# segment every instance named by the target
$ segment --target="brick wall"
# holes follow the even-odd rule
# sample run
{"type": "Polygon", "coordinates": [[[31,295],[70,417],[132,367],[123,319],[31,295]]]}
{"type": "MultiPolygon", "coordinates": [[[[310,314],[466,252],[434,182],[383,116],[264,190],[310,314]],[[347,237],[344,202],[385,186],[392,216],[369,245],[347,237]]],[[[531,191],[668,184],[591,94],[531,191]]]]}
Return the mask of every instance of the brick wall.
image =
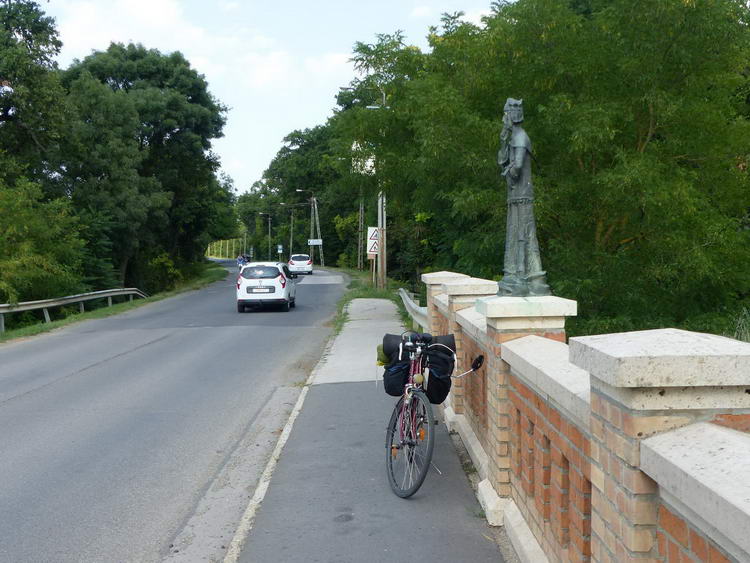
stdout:
{"type": "Polygon", "coordinates": [[[656,535],[659,555],[665,563],[728,563],[732,560],[719,546],[699,530],[692,526],[673,509],[661,502],[658,509],[658,519],[656,535]]]}
{"type": "Polygon", "coordinates": [[[511,456],[511,485],[512,497],[544,551],[559,561],[588,561],[591,553],[591,494],[588,429],[578,427],[515,376],[510,374],[510,400],[512,405],[511,456]]]}
{"type": "Polygon", "coordinates": [[[485,368],[454,383],[451,405],[461,423],[457,426],[467,444],[479,442],[486,462],[486,478],[496,497],[515,504],[542,552],[550,561],[606,563],[750,562],[750,489],[739,487],[734,496],[724,487],[750,483],[750,434],[750,378],[750,346],[721,338],[670,329],[572,339],[569,348],[559,321],[561,305],[548,317],[530,315],[548,306],[549,301],[534,303],[525,319],[490,317],[490,304],[459,311],[445,295],[436,307],[437,286],[432,285],[431,328],[435,334],[456,333],[459,371],[466,371],[475,356],[485,354],[485,368]],[[710,450],[718,439],[726,439],[737,455],[720,470],[732,477],[705,473],[717,451],[710,450]],[[696,458],[690,467],[683,465],[692,452],[696,458]],[[642,448],[652,459],[642,464],[642,448]]]}
{"type": "Polygon", "coordinates": [[[436,314],[434,318],[434,325],[432,329],[433,334],[440,335],[450,334],[449,327],[449,320],[441,310],[437,310],[436,314]]]}
{"type": "MultiPolygon", "coordinates": [[[[487,379],[486,366],[474,373],[470,374],[461,379],[455,381],[462,385],[464,412],[480,442],[487,452],[490,447],[488,433],[488,427],[487,410],[488,406],[487,397],[487,379]]],[[[472,359],[480,355],[486,355],[478,343],[470,337],[464,335],[462,341],[461,372],[469,369],[472,359]]]]}

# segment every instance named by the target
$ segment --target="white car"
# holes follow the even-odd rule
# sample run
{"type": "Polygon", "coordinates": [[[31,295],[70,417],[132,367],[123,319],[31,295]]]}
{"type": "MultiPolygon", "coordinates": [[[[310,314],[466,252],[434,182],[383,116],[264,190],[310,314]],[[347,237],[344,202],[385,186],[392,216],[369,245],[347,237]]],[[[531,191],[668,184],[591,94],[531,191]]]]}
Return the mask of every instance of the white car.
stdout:
{"type": "Polygon", "coordinates": [[[237,290],[237,307],[238,313],[242,313],[249,307],[259,307],[272,304],[281,305],[283,311],[289,311],[290,307],[295,307],[297,274],[290,271],[286,264],[274,262],[253,262],[245,265],[241,268],[236,284],[237,290]]]}
{"type": "Polygon", "coordinates": [[[309,275],[313,275],[313,264],[309,255],[305,254],[293,254],[288,263],[289,268],[291,272],[300,273],[304,273],[309,275]]]}

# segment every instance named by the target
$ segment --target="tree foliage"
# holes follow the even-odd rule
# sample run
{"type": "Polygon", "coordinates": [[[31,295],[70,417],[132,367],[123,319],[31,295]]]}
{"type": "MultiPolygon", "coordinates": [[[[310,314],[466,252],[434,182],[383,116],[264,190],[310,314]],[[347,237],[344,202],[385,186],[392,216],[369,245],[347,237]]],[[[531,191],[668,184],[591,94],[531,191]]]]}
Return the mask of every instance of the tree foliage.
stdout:
{"type": "Polygon", "coordinates": [[[0,177],[0,217],[5,218],[0,223],[0,303],[47,298],[51,293],[55,295],[68,295],[81,289],[80,269],[83,258],[83,242],[77,233],[77,220],[72,211],[70,203],[64,199],[44,201],[40,187],[24,179],[11,186],[0,177]]]}
{"type": "MultiPolygon", "coordinates": [[[[328,138],[323,154],[302,165],[311,173],[327,162],[336,173],[320,196],[341,218],[334,224],[343,232],[360,194],[366,199],[371,225],[375,191],[384,190],[389,198],[389,272],[416,284],[422,270],[450,269],[497,280],[501,274],[505,215],[504,188],[495,163],[503,104],[507,97],[524,98],[526,128],[533,142],[538,234],[548,278],[555,294],[579,300],[580,317],[572,325],[573,334],[672,325],[719,332],[750,297],[748,148],[750,140],[748,93],[749,17],[747,3],[737,0],[686,1],[682,0],[522,0],[497,3],[479,26],[464,21],[461,13],[444,15],[440,27],[430,29],[428,54],[407,45],[401,33],[378,35],[374,44],[357,42],[352,59],[362,74],[338,94],[338,109],[317,135],[328,138]],[[356,174],[351,161],[374,163],[375,175],[356,174]]],[[[300,149],[293,147],[280,151],[266,179],[271,190],[305,174],[275,165],[300,149]]],[[[347,241],[337,252],[351,256],[353,242],[347,241]]]]}
{"type": "Polygon", "coordinates": [[[61,47],[53,19],[46,16],[38,3],[30,0],[0,0],[0,255],[0,302],[56,297],[74,290],[103,289],[127,283],[152,292],[170,287],[200,262],[209,241],[237,234],[234,187],[230,178],[217,176],[218,160],[211,150],[211,141],[221,135],[227,109],[211,95],[205,80],[179,52],[165,54],[141,45],[113,44],[59,71],[55,59],[61,47]]]}

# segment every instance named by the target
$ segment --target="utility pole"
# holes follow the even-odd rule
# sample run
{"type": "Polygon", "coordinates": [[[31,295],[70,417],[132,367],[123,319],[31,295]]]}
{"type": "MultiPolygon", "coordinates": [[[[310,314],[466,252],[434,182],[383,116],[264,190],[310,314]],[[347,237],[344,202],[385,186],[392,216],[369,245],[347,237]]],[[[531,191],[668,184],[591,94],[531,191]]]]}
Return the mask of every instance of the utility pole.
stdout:
{"type": "Polygon", "coordinates": [[[364,254],[364,203],[360,195],[358,227],[357,240],[358,238],[357,245],[358,252],[357,259],[357,269],[361,271],[365,267],[363,266],[364,254]]]}
{"type": "MultiPolygon", "coordinates": [[[[315,239],[316,227],[317,225],[317,238],[321,240],[320,251],[320,265],[324,267],[324,258],[322,242],[322,236],[317,205],[317,200],[313,191],[297,188],[295,192],[306,192],[310,193],[310,239],[315,239]]],[[[309,244],[309,254],[312,262],[314,262],[314,246],[309,244]]]]}
{"type": "Polygon", "coordinates": [[[321,266],[325,267],[322,239],[322,234],[320,224],[318,209],[317,203],[317,199],[313,196],[313,203],[315,214],[315,221],[317,225],[317,232],[318,238],[321,242],[320,247],[320,256],[321,266]]]}
{"type": "Polygon", "coordinates": [[[378,195],[378,216],[379,252],[377,256],[378,266],[378,280],[377,287],[380,289],[386,289],[387,268],[386,251],[386,196],[382,190],[378,195]]]}
{"type": "Polygon", "coordinates": [[[290,214],[290,231],[289,254],[289,260],[291,260],[292,252],[293,237],[294,217],[294,207],[291,207],[290,214]]]}
{"type": "MultiPolygon", "coordinates": [[[[314,225],[315,220],[314,203],[314,199],[311,199],[310,212],[310,239],[314,239],[314,225]]],[[[314,264],[314,246],[310,244],[309,249],[310,259],[314,264]]]]}
{"type": "Polygon", "coordinates": [[[271,214],[269,213],[259,212],[258,215],[265,216],[267,216],[268,220],[268,261],[272,261],[271,248],[271,214]]]}

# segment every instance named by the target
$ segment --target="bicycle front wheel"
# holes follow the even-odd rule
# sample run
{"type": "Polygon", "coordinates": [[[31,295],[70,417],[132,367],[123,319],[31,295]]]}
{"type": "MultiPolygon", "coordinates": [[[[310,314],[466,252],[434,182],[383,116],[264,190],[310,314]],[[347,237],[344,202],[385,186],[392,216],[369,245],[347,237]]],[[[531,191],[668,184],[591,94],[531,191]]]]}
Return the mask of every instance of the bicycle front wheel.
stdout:
{"type": "Polygon", "coordinates": [[[393,492],[401,498],[408,498],[420,488],[427,474],[433,453],[435,422],[431,405],[422,391],[414,391],[406,404],[403,396],[395,406],[388,425],[386,439],[386,458],[388,479],[393,492]]]}

